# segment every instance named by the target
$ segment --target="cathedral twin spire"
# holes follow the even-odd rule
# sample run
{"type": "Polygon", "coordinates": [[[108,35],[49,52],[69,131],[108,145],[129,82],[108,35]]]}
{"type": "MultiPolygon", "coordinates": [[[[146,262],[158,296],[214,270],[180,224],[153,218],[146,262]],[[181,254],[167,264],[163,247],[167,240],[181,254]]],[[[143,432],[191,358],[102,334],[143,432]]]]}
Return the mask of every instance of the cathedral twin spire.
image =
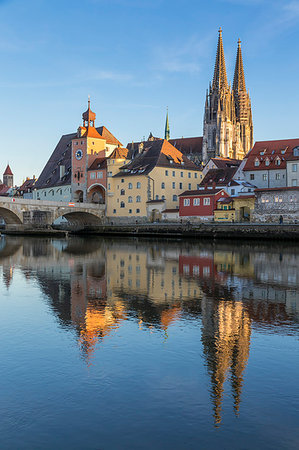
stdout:
{"type": "Polygon", "coordinates": [[[246,88],[241,46],[241,42],[239,39],[233,83],[232,89],[228,84],[223,45],[222,34],[222,30],[220,27],[219,32],[216,57],[213,80],[207,93],[205,108],[204,122],[203,151],[203,163],[207,162],[209,158],[217,156],[242,159],[250,149],[253,143],[253,130],[250,98],[246,88]]]}

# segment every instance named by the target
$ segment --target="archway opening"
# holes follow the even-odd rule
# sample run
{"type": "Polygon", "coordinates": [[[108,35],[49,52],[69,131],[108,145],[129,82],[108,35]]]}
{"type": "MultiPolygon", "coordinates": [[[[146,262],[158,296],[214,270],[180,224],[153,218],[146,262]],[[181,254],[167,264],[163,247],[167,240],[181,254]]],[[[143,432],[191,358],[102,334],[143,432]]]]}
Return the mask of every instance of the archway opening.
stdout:
{"type": "Polygon", "coordinates": [[[81,203],[83,203],[83,191],[81,190],[77,190],[76,192],[75,190],[74,197],[74,202],[81,203]]]}
{"type": "Polygon", "coordinates": [[[103,186],[99,185],[95,185],[89,189],[88,194],[88,202],[98,204],[105,204],[105,190],[103,186]]]}
{"type": "Polygon", "coordinates": [[[85,212],[71,212],[65,214],[59,218],[56,219],[53,225],[54,229],[62,229],[72,231],[82,231],[85,229],[93,228],[97,227],[102,224],[101,218],[91,213],[85,212]],[[63,220],[59,219],[63,218],[63,220]]]}

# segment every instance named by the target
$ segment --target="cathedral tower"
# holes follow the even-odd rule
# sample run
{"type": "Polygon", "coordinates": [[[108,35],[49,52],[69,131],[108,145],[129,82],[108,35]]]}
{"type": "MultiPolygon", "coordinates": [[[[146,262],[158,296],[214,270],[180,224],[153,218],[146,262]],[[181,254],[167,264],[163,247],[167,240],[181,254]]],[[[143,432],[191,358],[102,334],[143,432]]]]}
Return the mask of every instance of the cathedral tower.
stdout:
{"type": "Polygon", "coordinates": [[[250,98],[246,90],[244,73],[240,41],[238,43],[238,48],[233,88],[228,84],[223,46],[222,31],[220,27],[219,33],[216,58],[213,81],[210,85],[206,95],[204,118],[203,141],[203,162],[207,163],[210,158],[215,157],[237,158],[242,159],[252,146],[253,140],[253,130],[250,98]]]}

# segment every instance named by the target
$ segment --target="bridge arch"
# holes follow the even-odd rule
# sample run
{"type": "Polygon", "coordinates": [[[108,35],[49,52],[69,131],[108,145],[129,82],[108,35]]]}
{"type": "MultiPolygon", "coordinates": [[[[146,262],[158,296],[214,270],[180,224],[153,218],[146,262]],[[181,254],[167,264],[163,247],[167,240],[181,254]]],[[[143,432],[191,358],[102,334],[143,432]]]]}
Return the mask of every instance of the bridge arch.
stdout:
{"type": "Polygon", "coordinates": [[[87,227],[94,227],[98,226],[102,224],[102,219],[98,216],[94,214],[88,212],[80,211],[72,211],[62,214],[58,212],[56,215],[55,221],[61,217],[67,220],[68,224],[63,224],[63,228],[69,228],[73,230],[78,230],[83,229],[87,227]]]}
{"type": "Polygon", "coordinates": [[[0,207],[0,219],[1,217],[4,221],[6,225],[17,224],[17,225],[22,224],[22,219],[15,213],[9,209],[8,208],[0,207]]]}

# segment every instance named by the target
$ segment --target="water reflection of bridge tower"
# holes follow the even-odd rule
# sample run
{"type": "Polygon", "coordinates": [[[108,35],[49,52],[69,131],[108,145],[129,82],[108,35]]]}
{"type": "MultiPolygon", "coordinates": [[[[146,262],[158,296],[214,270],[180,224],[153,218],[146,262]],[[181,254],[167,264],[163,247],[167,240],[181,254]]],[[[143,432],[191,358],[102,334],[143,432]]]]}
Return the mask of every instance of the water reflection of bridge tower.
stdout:
{"type": "Polygon", "coordinates": [[[248,361],[249,353],[251,329],[250,319],[248,313],[245,309],[242,302],[230,301],[216,301],[210,298],[204,298],[202,301],[202,321],[203,325],[202,338],[208,369],[212,383],[211,394],[214,406],[214,414],[215,424],[218,425],[221,421],[221,414],[224,388],[224,384],[230,373],[230,378],[232,393],[234,400],[234,409],[236,414],[238,414],[242,387],[243,383],[243,373],[248,361]]]}

